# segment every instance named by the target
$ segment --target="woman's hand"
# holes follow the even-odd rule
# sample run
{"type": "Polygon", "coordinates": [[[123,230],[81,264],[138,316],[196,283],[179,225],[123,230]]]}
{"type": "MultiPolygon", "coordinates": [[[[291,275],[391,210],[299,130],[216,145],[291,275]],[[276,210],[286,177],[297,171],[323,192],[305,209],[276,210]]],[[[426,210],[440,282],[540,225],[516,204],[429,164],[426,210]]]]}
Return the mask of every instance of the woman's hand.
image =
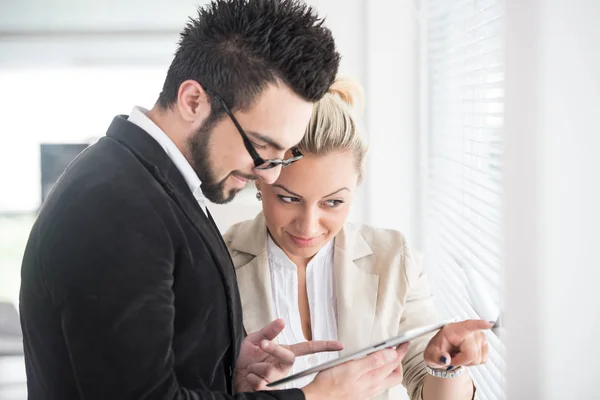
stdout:
{"type": "Polygon", "coordinates": [[[426,364],[432,368],[441,369],[462,366],[470,366],[483,364],[487,361],[488,353],[488,344],[486,336],[482,330],[492,328],[493,324],[489,322],[480,320],[468,320],[446,325],[430,340],[424,352],[424,359],[426,364]]]}

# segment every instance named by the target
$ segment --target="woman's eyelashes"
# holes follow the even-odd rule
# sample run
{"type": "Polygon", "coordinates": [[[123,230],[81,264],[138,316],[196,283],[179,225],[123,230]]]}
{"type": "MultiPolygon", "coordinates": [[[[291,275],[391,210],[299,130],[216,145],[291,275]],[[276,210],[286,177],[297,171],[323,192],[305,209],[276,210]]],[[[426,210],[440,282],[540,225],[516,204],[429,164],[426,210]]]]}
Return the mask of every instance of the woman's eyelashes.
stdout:
{"type": "Polygon", "coordinates": [[[335,199],[333,200],[326,200],[325,203],[328,207],[333,208],[337,207],[344,203],[344,201],[342,200],[335,199]]]}
{"type": "Polygon", "coordinates": [[[295,197],[290,196],[278,195],[276,196],[284,203],[289,204],[294,203],[298,203],[299,201],[299,199],[295,197]]]}
{"type": "MultiPolygon", "coordinates": [[[[283,195],[277,195],[278,199],[282,202],[287,204],[300,203],[300,199],[296,197],[283,195]]],[[[339,206],[344,203],[344,201],[339,199],[333,199],[331,200],[325,200],[321,203],[329,208],[335,208],[339,206]]]]}

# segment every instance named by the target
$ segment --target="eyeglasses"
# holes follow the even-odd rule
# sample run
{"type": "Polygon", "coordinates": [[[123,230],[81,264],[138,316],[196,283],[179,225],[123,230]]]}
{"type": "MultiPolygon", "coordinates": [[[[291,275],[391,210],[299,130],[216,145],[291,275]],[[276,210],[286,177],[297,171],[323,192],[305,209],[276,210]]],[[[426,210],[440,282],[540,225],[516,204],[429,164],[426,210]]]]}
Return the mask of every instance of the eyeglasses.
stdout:
{"type": "Polygon", "coordinates": [[[246,149],[252,158],[256,169],[261,170],[266,170],[277,167],[277,166],[286,167],[302,158],[303,156],[299,149],[295,147],[291,149],[292,157],[287,159],[270,159],[266,160],[261,157],[256,150],[243,129],[227,105],[221,97],[214,93],[209,93],[213,96],[221,103],[225,111],[236,127],[242,137],[246,149]]]}

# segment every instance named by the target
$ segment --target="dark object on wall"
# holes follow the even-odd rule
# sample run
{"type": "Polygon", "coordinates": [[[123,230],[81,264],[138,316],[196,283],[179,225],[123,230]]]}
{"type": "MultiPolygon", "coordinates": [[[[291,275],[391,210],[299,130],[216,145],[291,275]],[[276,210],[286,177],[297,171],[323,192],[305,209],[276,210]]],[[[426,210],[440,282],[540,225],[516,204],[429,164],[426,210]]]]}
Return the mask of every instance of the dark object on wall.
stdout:
{"type": "Polygon", "coordinates": [[[41,201],[43,202],[58,179],[72,160],[89,145],[86,143],[54,143],[50,144],[40,144],[41,166],[41,201]]]}

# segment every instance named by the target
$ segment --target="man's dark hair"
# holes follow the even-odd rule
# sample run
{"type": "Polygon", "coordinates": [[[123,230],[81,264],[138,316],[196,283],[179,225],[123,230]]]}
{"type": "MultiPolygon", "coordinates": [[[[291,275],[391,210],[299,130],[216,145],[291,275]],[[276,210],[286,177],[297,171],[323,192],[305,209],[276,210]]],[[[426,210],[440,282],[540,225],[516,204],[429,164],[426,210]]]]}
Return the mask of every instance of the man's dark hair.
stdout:
{"type": "MultiPolygon", "coordinates": [[[[176,102],[179,88],[183,82],[190,79],[199,82],[208,93],[218,94],[231,109],[247,109],[266,86],[279,80],[288,86],[298,95],[307,101],[316,102],[326,93],[336,76],[340,59],[331,32],[323,24],[324,20],[318,17],[315,11],[300,0],[216,0],[207,5],[199,8],[197,19],[191,19],[181,34],[181,39],[158,100],[158,106],[165,110],[176,102]]],[[[223,113],[219,103],[211,96],[212,116],[223,113]]]]}

